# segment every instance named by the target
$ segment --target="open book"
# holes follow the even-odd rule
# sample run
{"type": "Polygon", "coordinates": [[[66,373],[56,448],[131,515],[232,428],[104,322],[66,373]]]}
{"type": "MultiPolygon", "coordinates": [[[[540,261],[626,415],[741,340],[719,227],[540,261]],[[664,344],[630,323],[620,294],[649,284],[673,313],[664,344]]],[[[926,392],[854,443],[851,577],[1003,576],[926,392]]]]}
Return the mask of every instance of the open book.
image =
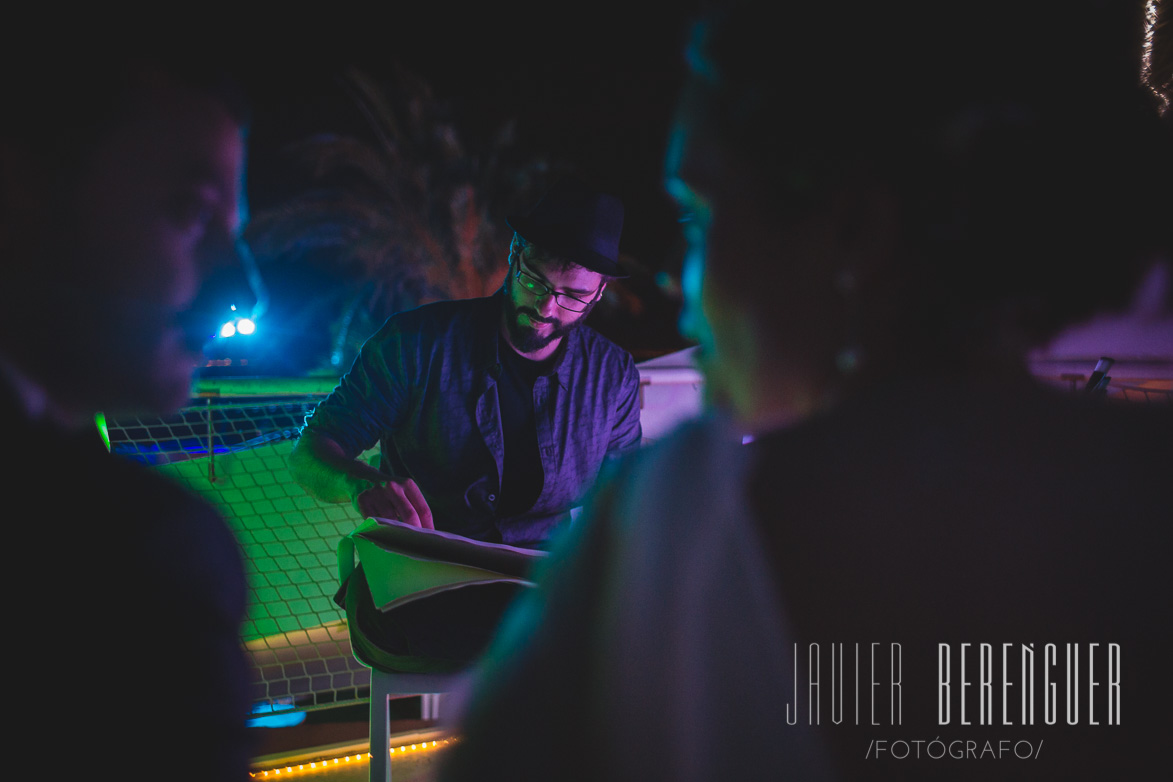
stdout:
{"type": "Polygon", "coordinates": [[[410,601],[469,585],[508,582],[531,586],[530,572],[537,561],[546,556],[547,552],[478,541],[443,531],[423,529],[389,519],[370,518],[342,540],[338,548],[340,582],[345,582],[355,567],[355,557],[361,563],[375,607],[385,612],[410,601]]]}

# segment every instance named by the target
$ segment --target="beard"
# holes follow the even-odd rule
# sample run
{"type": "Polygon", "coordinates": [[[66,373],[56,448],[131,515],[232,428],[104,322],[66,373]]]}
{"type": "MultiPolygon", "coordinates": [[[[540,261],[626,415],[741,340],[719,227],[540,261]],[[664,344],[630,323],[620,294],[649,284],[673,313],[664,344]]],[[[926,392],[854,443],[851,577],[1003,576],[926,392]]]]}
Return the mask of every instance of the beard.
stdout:
{"type": "Polygon", "coordinates": [[[582,313],[574,313],[578,316],[568,324],[557,319],[543,318],[533,307],[519,306],[516,302],[513,295],[515,279],[511,273],[506,277],[504,302],[506,327],[511,343],[518,352],[527,353],[539,350],[560,339],[580,327],[599,301],[592,301],[582,313]],[[520,322],[523,314],[529,323],[543,323],[552,324],[553,328],[547,333],[540,333],[530,325],[520,322]]]}

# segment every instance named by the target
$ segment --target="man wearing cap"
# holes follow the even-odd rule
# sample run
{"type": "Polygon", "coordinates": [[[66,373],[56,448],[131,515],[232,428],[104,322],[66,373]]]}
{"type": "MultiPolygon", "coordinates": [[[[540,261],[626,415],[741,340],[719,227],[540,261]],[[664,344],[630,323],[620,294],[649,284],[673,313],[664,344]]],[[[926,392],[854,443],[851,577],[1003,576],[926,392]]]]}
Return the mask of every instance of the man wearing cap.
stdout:
{"type": "Polygon", "coordinates": [[[540,547],[594,483],[606,460],[640,444],[639,374],[630,355],[583,323],[611,279],[624,277],[617,258],[624,211],[618,198],[591,190],[574,179],[557,183],[528,215],[507,219],[514,232],[504,286],[491,297],[431,303],[393,316],[364,345],[350,371],[308,419],[289,463],[295,479],[321,501],[352,502],[364,517],[391,518],[480,540],[529,547],[540,547]],[[378,469],[355,458],[379,441],[382,460],[378,469]]]}

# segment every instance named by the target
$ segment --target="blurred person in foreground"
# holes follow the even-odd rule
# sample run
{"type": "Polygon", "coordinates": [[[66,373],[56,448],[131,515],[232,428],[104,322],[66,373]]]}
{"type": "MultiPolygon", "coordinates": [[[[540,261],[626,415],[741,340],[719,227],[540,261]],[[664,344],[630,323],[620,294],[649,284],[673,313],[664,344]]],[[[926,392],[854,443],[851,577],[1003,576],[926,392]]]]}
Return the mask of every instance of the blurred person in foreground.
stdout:
{"type": "Polygon", "coordinates": [[[686,53],[690,69],[671,139],[665,182],[682,209],[689,241],[682,326],[699,341],[712,413],[621,464],[596,494],[579,525],[558,541],[535,590],[513,609],[479,668],[441,779],[1140,779],[1167,765],[1164,740],[1173,728],[1169,671],[1173,424],[1168,406],[1110,404],[1101,397],[1046,388],[1030,376],[1023,355],[1069,324],[1126,304],[1138,279],[1168,249],[1170,138],[1139,78],[1140,5],[1114,2],[942,4],[837,3],[734,6],[699,23],[686,53]]]}
{"type": "Polygon", "coordinates": [[[10,571],[5,625],[10,647],[8,701],[19,715],[13,743],[39,763],[49,759],[61,774],[118,763],[117,778],[247,779],[248,674],[239,634],[245,608],[245,579],[240,551],[232,532],[212,507],[185,489],[105,449],[94,422],[97,412],[111,417],[169,414],[186,404],[201,349],[217,325],[202,309],[201,287],[210,276],[240,263],[235,244],[241,225],[248,109],[243,90],[205,56],[176,45],[165,54],[120,49],[112,39],[102,39],[106,48],[79,46],[64,59],[4,57],[5,110],[0,133],[0,255],[7,271],[0,292],[0,397],[9,442],[7,535],[11,551],[31,567],[10,571]]]}

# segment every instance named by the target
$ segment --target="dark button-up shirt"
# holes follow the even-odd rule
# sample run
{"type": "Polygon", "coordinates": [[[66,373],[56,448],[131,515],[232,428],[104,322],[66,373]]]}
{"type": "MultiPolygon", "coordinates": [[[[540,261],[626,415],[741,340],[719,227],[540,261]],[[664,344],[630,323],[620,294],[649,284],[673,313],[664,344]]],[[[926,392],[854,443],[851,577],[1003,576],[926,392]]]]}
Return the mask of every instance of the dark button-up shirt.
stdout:
{"type": "Polygon", "coordinates": [[[504,517],[499,514],[504,445],[496,382],[502,370],[497,341],[504,296],[500,290],[492,297],[432,303],[391,317],[363,346],[353,366],[332,392],[307,419],[305,430],[332,438],[351,457],[381,443],[381,470],[397,477],[414,479],[432,510],[435,528],[478,539],[531,545],[545,540],[593,485],[606,460],[640,444],[639,374],[631,355],[589,327],[579,327],[568,333],[551,373],[537,377],[533,389],[538,445],[544,481],[535,505],[521,516],[504,517]]]}

